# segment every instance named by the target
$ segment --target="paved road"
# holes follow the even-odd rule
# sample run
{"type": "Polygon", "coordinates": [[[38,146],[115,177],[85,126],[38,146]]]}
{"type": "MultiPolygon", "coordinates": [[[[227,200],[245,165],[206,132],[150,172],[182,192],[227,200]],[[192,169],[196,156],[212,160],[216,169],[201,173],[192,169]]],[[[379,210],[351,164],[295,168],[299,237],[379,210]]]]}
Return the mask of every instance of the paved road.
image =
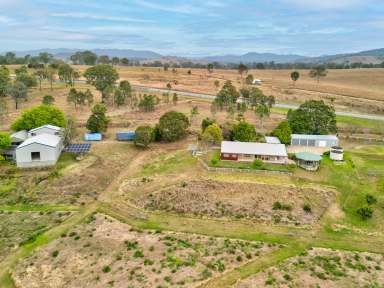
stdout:
{"type": "MultiPolygon", "coordinates": [[[[194,97],[203,99],[207,99],[211,100],[216,99],[214,95],[199,93],[181,91],[158,88],[149,87],[145,86],[133,85],[134,89],[149,93],[153,92],[168,93],[166,92],[176,93],[179,95],[189,97],[194,97]]],[[[371,114],[366,114],[350,112],[340,111],[336,111],[336,114],[342,116],[346,116],[363,119],[376,120],[384,121],[384,117],[383,115],[371,114]]],[[[274,107],[292,109],[297,109],[299,105],[295,105],[280,103],[276,103],[274,107]]]]}

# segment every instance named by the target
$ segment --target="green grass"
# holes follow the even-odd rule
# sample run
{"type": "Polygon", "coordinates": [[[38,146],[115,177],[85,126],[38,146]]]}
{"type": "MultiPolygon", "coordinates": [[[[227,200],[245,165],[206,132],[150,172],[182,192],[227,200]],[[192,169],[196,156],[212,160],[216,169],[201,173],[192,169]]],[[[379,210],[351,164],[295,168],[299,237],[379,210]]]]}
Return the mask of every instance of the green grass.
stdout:
{"type": "Polygon", "coordinates": [[[140,176],[145,177],[152,176],[158,174],[165,174],[173,172],[179,173],[195,165],[197,162],[196,158],[192,157],[189,152],[178,152],[174,154],[168,155],[170,154],[162,154],[160,155],[150,163],[143,166],[142,170],[140,172],[140,176]]]}
{"type": "Polygon", "coordinates": [[[63,205],[52,205],[38,204],[34,205],[28,204],[20,204],[16,205],[0,205],[0,211],[29,212],[41,212],[39,211],[44,212],[65,211],[75,211],[79,210],[79,207],[75,206],[63,205]]]}
{"type": "Polygon", "coordinates": [[[384,132],[383,126],[384,122],[379,120],[375,120],[358,118],[349,116],[342,116],[338,115],[336,118],[338,124],[340,124],[362,128],[367,128],[372,129],[380,133],[384,132]]]}

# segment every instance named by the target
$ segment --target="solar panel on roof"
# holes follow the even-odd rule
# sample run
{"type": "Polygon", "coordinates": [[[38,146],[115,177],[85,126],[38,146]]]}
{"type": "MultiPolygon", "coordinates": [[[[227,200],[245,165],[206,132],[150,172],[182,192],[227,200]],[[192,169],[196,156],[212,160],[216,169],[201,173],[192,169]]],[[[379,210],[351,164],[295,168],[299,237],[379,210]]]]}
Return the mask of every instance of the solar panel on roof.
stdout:
{"type": "Polygon", "coordinates": [[[83,144],[70,144],[64,149],[65,151],[70,153],[81,154],[89,152],[91,147],[91,144],[85,143],[83,144]]]}

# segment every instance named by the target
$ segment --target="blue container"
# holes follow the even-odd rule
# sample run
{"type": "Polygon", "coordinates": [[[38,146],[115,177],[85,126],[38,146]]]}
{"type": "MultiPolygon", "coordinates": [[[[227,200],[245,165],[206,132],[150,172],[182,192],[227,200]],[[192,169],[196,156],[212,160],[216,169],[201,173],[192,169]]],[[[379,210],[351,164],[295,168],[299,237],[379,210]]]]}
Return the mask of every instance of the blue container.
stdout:
{"type": "Polygon", "coordinates": [[[118,132],[120,133],[116,133],[116,139],[119,141],[133,141],[135,138],[135,132],[118,132]]]}
{"type": "Polygon", "coordinates": [[[87,141],[101,141],[102,139],[102,134],[100,133],[88,133],[84,134],[84,140],[87,141]]]}

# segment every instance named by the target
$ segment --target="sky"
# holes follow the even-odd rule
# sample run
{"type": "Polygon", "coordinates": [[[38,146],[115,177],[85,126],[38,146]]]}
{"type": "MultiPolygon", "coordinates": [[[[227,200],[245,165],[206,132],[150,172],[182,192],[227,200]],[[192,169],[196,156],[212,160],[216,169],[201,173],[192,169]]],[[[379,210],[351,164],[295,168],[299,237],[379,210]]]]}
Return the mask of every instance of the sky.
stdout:
{"type": "Polygon", "coordinates": [[[48,48],[74,48],[79,49],[110,48],[144,50],[149,50],[166,55],[189,56],[200,56],[234,54],[243,54],[249,52],[264,52],[310,56],[351,52],[380,48],[384,48],[384,0],[378,0],[199,0],[106,0],[0,0],[0,51],[21,51],[48,48]]]}

